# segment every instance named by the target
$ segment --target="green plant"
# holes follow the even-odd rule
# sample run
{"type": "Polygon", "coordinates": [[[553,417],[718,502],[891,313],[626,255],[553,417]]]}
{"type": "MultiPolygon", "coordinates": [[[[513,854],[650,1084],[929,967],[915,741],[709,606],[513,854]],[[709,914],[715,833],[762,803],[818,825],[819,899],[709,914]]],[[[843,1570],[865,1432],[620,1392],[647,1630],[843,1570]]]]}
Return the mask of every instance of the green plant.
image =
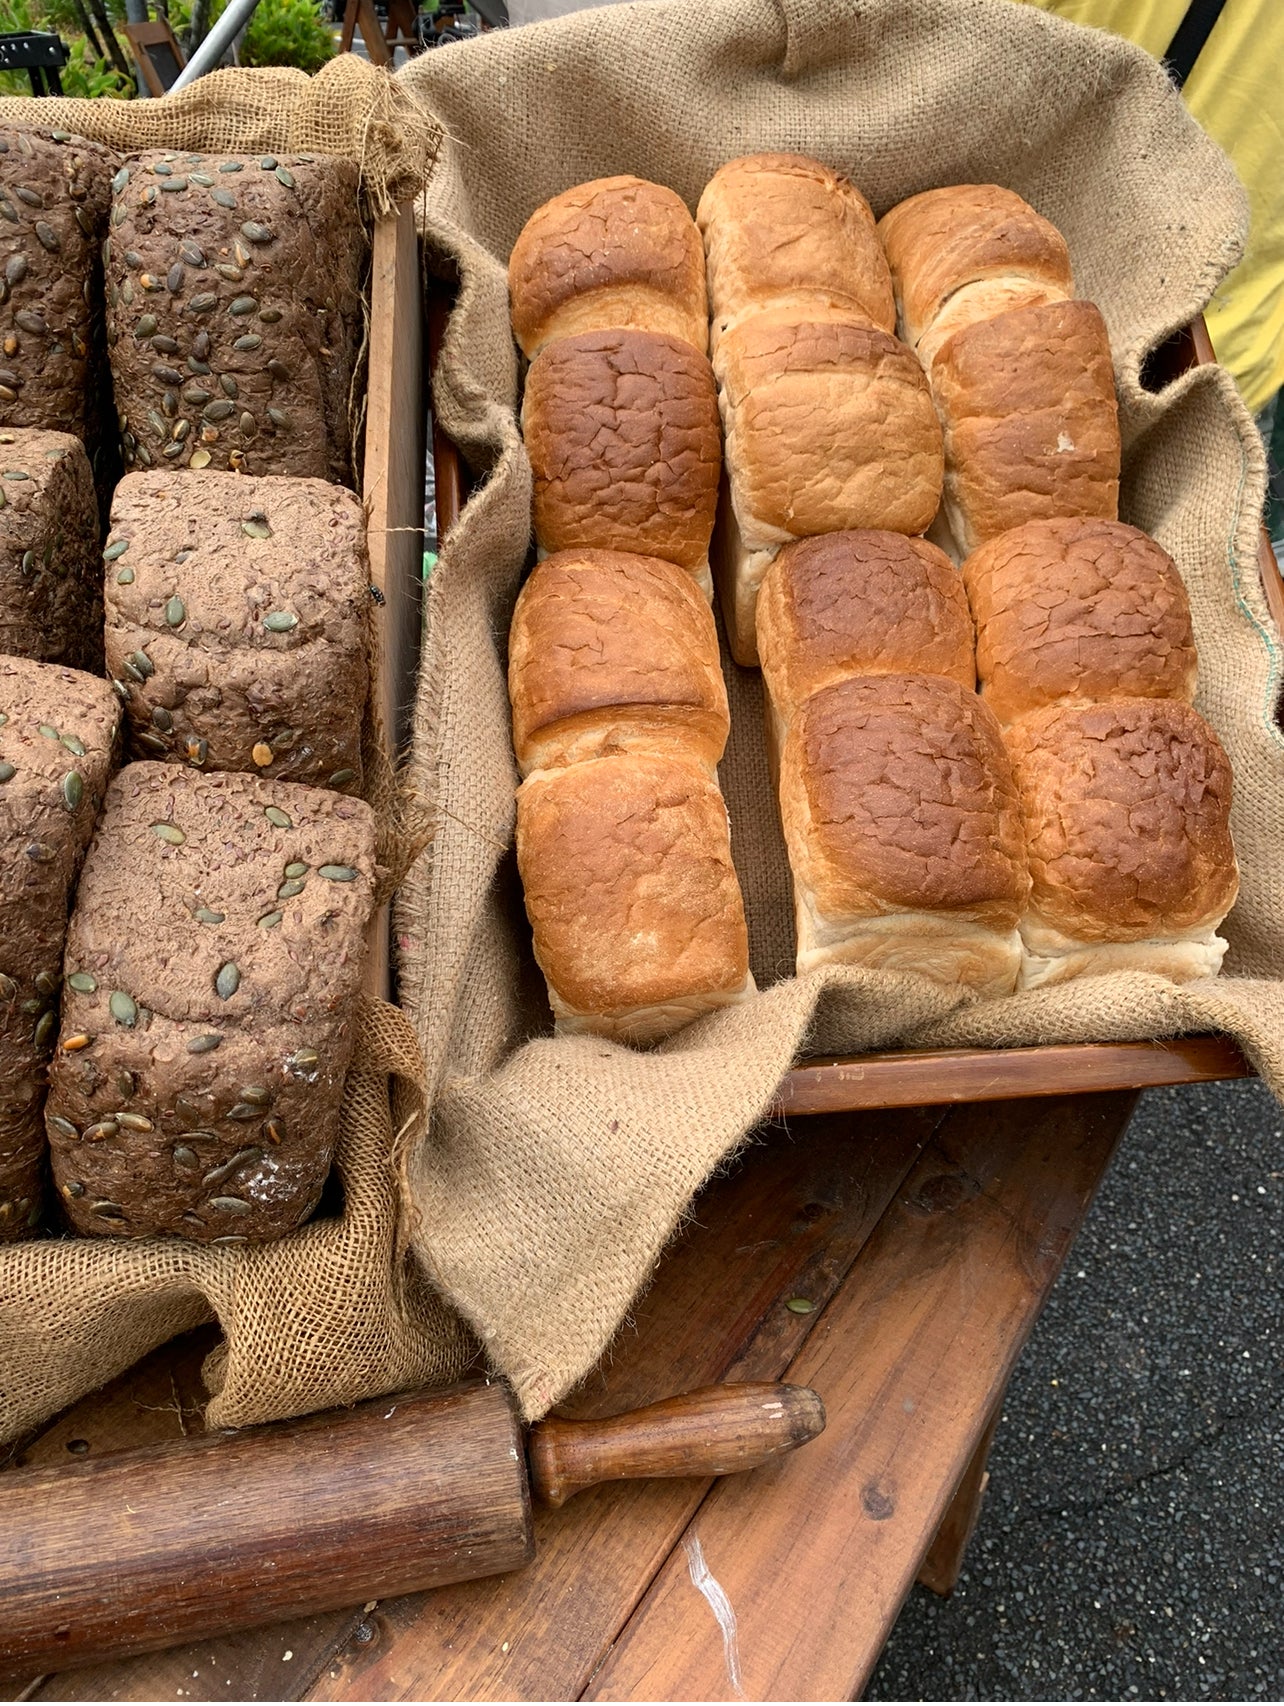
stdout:
{"type": "Polygon", "coordinates": [[[241,62],[248,66],[292,66],[309,73],[315,72],[335,54],[335,44],[332,31],[315,0],[259,0],[242,45],[241,62]]]}
{"type": "MultiPolygon", "coordinates": [[[[64,94],[75,97],[128,98],[133,92],[132,82],[121,76],[108,59],[100,57],[80,30],[80,13],[74,0],[0,0],[0,34],[32,30],[46,30],[59,34],[68,46],[71,58],[60,74],[64,94]]],[[[32,92],[26,72],[2,72],[0,76],[0,94],[26,96],[32,92]]],[[[108,7],[114,17],[117,8],[114,4],[108,7]]]]}

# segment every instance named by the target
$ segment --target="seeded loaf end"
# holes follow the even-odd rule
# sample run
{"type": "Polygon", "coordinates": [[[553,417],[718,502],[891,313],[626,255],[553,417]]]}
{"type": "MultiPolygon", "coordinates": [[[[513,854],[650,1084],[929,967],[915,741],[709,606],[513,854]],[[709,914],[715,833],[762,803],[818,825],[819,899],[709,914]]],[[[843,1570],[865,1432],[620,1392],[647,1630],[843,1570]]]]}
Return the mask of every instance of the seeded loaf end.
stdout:
{"type": "Polygon", "coordinates": [[[56,1003],[71,894],[115,757],[120,710],[107,683],[65,668],[0,655],[0,1241],[24,1236],[39,1222],[45,1136],[40,1106],[56,1025],[56,1003]]]}
{"type": "Polygon", "coordinates": [[[361,331],[361,287],[367,241],[358,206],[355,164],[311,155],[242,157],[146,152],[130,159],[116,174],[106,265],[109,346],[127,468],[160,464],[324,478],[351,486],[353,477],[349,400],[361,331]]]}
{"type": "Polygon", "coordinates": [[[111,787],[81,881],[67,942],[62,1027],[51,1070],[47,1120],[55,1179],[73,1225],[81,1232],[125,1236],[171,1233],[201,1241],[266,1241],[304,1222],[317,1205],[335,1149],[375,884],[374,819],[365,803],[325,791],[230,774],[204,776],[166,764],[128,765],[111,787]]]}
{"type": "Polygon", "coordinates": [[[99,671],[102,664],[102,572],[98,510],[91,469],[83,444],[70,433],[20,430],[0,432],[0,653],[99,671]]]}
{"type": "Polygon", "coordinates": [[[3,126],[0,135],[0,426],[41,428],[72,432],[92,445],[98,431],[100,395],[104,378],[100,247],[106,233],[114,155],[102,145],[62,132],[3,126]]]}
{"type": "Polygon", "coordinates": [[[162,757],[209,770],[238,770],[355,792],[361,787],[361,739],[368,684],[369,576],[362,505],[351,492],[319,480],[166,470],[128,475],[117,489],[106,553],[106,644],[108,668],[125,691],[132,752],[139,757],[162,757]]]}

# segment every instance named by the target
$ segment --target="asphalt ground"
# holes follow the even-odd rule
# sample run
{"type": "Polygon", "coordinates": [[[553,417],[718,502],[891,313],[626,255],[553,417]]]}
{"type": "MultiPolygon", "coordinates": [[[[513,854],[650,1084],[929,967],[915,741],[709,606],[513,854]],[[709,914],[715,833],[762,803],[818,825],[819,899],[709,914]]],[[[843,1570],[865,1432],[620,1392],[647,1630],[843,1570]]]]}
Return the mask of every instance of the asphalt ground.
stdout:
{"type": "Polygon", "coordinates": [[[960,1583],[949,1601],[915,1587],[865,1694],[868,1700],[1280,1700],[1284,1690],[1284,1114],[1258,1082],[1247,1081],[1147,1092],[1012,1381],[990,1460],[990,1484],[960,1583]]]}

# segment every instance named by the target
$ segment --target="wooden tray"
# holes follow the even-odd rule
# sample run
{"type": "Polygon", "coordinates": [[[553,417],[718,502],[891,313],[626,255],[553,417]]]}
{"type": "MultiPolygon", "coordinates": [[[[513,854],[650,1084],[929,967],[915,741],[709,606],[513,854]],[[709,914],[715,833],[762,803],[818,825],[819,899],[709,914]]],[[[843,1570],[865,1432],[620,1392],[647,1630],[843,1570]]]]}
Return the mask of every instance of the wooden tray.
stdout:
{"type": "MultiPolygon", "coordinates": [[[[1147,1042],[1044,1045],[1029,1048],[896,1051],[856,1057],[807,1060],[795,1067],[784,1079],[775,1111],[782,1116],[1013,1099],[1142,1088],[1256,1076],[1252,1067],[1232,1038],[1215,1035],[1147,1042]]],[[[431,438],[435,485],[438,540],[446,539],[471,491],[468,471],[458,451],[434,417],[431,438]]],[[[1147,366],[1147,380],[1156,390],[1192,367],[1216,362],[1202,315],[1154,354],[1147,366]]],[[[1284,632],[1284,581],[1264,529],[1258,559],[1267,604],[1277,626],[1284,632]]],[[[428,363],[435,369],[452,303],[445,286],[430,286],[427,307],[428,363]]]]}

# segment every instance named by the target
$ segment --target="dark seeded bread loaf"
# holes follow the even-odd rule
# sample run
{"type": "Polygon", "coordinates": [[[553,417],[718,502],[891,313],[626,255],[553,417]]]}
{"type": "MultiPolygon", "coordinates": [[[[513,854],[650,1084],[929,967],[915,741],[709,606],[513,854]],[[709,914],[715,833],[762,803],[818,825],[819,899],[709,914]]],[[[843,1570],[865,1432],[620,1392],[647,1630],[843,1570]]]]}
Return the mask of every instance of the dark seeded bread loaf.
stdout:
{"type": "Polygon", "coordinates": [[[362,505],[352,493],[319,480],[153,470],[128,476],[117,489],[107,550],[106,646],[109,671],[126,691],[131,747],[138,757],[165,757],[209,770],[238,770],[358,792],[361,785],[361,737],[368,687],[369,578],[362,505]]]}
{"type": "Polygon", "coordinates": [[[70,898],[114,760],[120,710],[108,684],[66,668],[0,656],[0,1240],[22,1237],[37,1222],[45,1140],[41,1109],[46,1066],[56,1031],[56,1008],[70,898]]]}
{"type": "Polygon", "coordinates": [[[71,432],[92,444],[98,432],[100,385],[104,376],[100,250],[106,231],[114,156],[103,146],[62,132],[4,126],[0,134],[0,427],[35,427],[71,432]]]}
{"type": "Polygon", "coordinates": [[[117,174],[106,265],[111,363],[127,466],[179,465],[321,478],[353,484],[349,401],[361,323],[361,282],[367,244],[357,205],[357,168],[349,162],[311,156],[224,157],[150,152],[132,158],[117,174]]]}
{"type": "Polygon", "coordinates": [[[102,567],[97,503],[91,469],[83,444],[71,434],[34,430],[0,431],[0,652],[98,671],[102,665],[102,567]]]}
{"type": "Polygon", "coordinates": [[[375,873],[373,814],[364,803],[329,792],[230,774],[203,776],[167,764],[128,765],[112,785],[84,871],[68,936],[61,1033],[51,1070],[47,1120],[55,1180],[76,1229],[125,1237],[169,1232],[201,1241],[271,1239],[302,1223],[317,1205],[337,1142],[354,1002],[361,985],[375,873]]]}

